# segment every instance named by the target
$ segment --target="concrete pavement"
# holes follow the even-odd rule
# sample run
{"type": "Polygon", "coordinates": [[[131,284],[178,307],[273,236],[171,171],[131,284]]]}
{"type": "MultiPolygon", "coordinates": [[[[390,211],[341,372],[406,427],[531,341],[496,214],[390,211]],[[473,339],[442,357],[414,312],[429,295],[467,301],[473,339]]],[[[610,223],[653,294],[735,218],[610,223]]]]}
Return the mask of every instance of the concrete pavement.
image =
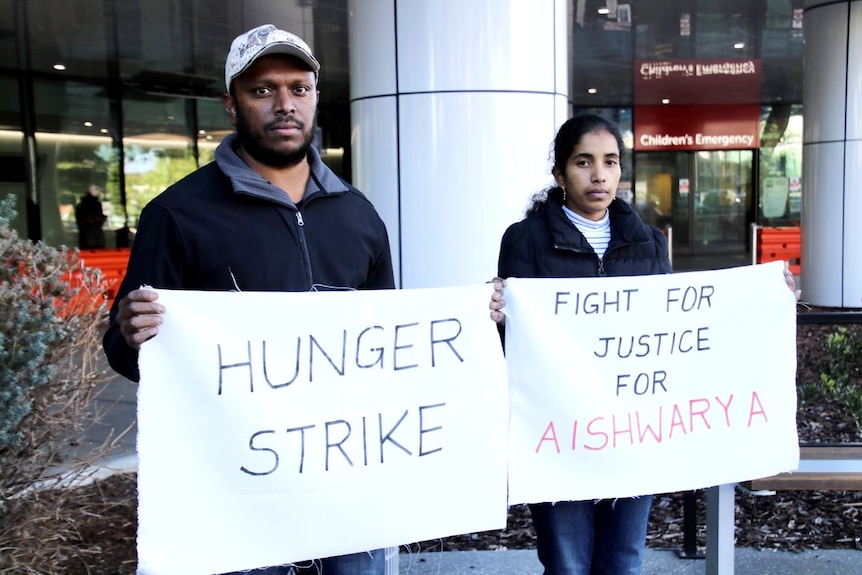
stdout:
{"type": "MultiPolygon", "coordinates": [[[[474,551],[400,554],[399,575],[542,575],[542,569],[534,550],[507,550],[503,551],[474,551]]],[[[734,575],[862,575],[862,552],[850,550],[809,551],[801,553],[762,551],[746,548],[737,548],[735,552],[734,575]]],[[[674,550],[647,549],[642,575],[704,575],[706,571],[706,561],[702,559],[681,559],[674,550]]]]}

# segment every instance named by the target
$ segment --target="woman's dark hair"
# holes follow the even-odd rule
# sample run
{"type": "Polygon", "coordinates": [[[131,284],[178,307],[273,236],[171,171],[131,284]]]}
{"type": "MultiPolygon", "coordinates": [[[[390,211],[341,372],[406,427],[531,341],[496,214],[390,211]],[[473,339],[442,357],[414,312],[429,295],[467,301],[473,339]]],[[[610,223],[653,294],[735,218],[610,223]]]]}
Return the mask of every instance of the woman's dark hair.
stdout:
{"type": "MultiPolygon", "coordinates": [[[[621,157],[625,147],[619,127],[614,123],[598,115],[592,114],[582,114],[571,118],[562,125],[555,136],[553,154],[553,167],[555,171],[563,172],[574,148],[579,144],[585,134],[597,132],[606,132],[612,135],[616,139],[621,157]]],[[[562,191],[559,186],[554,185],[549,188],[532,196],[527,212],[528,215],[542,211],[550,198],[562,204],[562,191]]]]}

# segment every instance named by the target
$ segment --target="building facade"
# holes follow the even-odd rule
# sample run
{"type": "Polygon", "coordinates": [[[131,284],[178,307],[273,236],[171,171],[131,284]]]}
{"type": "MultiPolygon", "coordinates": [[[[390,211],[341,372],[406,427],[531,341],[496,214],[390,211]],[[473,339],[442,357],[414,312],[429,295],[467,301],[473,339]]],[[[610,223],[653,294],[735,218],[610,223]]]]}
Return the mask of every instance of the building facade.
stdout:
{"type": "MultiPolygon", "coordinates": [[[[231,128],[221,104],[224,56],[234,35],[267,21],[305,37],[322,63],[318,145],[327,163],[370,196],[389,226],[401,287],[423,287],[484,281],[495,273],[498,240],[506,226],[521,217],[530,197],[551,183],[549,153],[555,129],[571,114],[590,110],[620,123],[629,146],[619,195],[636,206],[644,218],[671,233],[675,269],[710,269],[752,262],[752,225],[800,226],[809,211],[814,217],[804,227],[830,228],[828,251],[841,246],[841,262],[819,270],[817,238],[805,238],[807,269],[818,269],[819,292],[859,259],[829,224],[841,198],[841,225],[860,210],[844,190],[859,147],[858,108],[858,51],[862,2],[801,0],[631,0],[409,0],[0,0],[0,195],[15,196],[19,234],[54,245],[77,245],[75,207],[95,184],[105,212],[106,248],[129,244],[142,206],[167,186],[212,159],[215,146],[231,128]],[[817,172],[803,160],[814,144],[842,143],[841,194],[833,181],[825,217],[817,208],[817,172]],[[809,112],[809,101],[841,114],[842,125],[828,134],[816,126],[832,125],[809,112]],[[816,88],[804,79],[826,69],[833,73],[816,88]],[[822,63],[806,69],[806,49],[822,63]],[[824,99],[823,94],[844,94],[840,102],[824,99]]],[[[838,294],[824,293],[822,306],[856,307],[855,278],[838,294]]]]}

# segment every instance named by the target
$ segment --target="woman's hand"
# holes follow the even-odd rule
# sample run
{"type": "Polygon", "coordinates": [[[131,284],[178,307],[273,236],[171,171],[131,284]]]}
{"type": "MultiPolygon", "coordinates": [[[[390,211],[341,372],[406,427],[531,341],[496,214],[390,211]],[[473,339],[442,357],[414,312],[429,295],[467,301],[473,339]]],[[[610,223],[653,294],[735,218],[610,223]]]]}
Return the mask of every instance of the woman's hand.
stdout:
{"type": "Polygon", "coordinates": [[[789,262],[785,261],[784,264],[784,275],[785,281],[789,288],[791,292],[793,292],[797,301],[799,301],[801,297],[801,290],[796,289],[795,279],[793,275],[789,269],[789,262]]]}
{"type": "Polygon", "coordinates": [[[491,319],[498,324],[503,324],[505,321],[505,315],[503,311],[505,304],[504,295],[503,291],[506,285],[506,280],[498,277],[495,277],[492,281],[494,288],[489,306],[491,319]]]}

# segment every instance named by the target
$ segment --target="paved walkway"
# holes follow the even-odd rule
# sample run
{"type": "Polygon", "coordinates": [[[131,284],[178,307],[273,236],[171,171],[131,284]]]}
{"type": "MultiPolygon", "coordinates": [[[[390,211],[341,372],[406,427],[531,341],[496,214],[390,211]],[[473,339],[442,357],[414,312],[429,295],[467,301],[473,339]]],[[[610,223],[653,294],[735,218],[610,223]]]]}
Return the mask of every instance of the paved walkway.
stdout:
{"type": "MultiPolygon", "coordinates": [[[[88,452],[105,441],[107,437],[115,438],[125,430],[130,430],[119,439],[111,455],[94,474],[94,478],[114,472],[136,471],[137,467],[135,444],[136,399],[137,385],[117,375],[108,383],[95,401],[93,407],[101,416],[101,422],[88,430],[85,441],[76,449],[82,453],[88,452]]],[[[458,552],[400,553],[398,575],[540,575],[542,571],[534,550],[507,550],[503,551],[470,551],[458,552]]],[[[735,551],[734,575],[862,575],[862,552],[849,550],[825,550],[800,553],[761,551],[738,547],[735,551]]],[[[706,573],[706,561],[702,559],[682,559],[672,550],[648,549],[642,575],[702,575],[706,573]]]]}
{"type": "MultiPolygon", "coordinates": [[[[478,551],[423,553],[411,555],[401,554],[399,564],[399,575],[542,575],[542,570],[534,550],[509,550],[505,551],[478,551]]],[[[810,551],[798,554],[786,552],[760,551],[739,547],[735,553],[734,575],[862,575],[862,552],[849,550],[810,551]]],[[[706,560],[681,559],[674,551],[648,549],[641,575],[702,575],[706,573],[706,560]]]]}

